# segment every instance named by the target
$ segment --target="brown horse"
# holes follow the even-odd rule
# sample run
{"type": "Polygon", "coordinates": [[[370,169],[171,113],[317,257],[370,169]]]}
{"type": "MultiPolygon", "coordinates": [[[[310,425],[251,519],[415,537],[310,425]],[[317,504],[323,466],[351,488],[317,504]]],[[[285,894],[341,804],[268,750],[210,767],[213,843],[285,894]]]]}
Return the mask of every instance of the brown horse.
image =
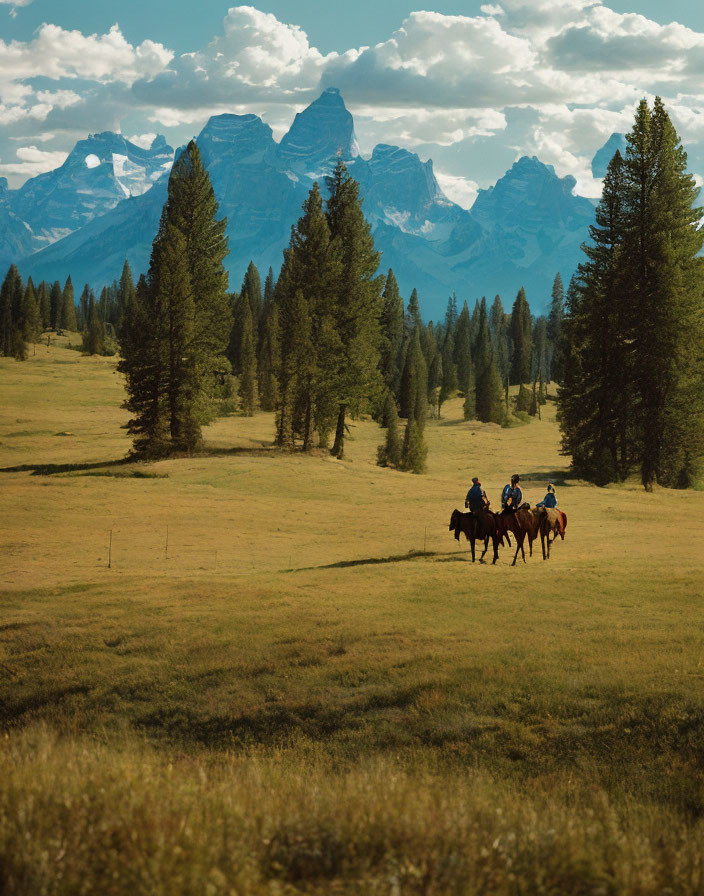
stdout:
{"type": "Polygon", "coordinates": [[[545,546],[544,542],[547,541],[547,558],[550,559],[550,549],[551,543],[555,540],[558,535],[564,540],[567,521],[567,517],[565,513],[555,508],[547,508],[543,510],[544,515],[540,527],[541,542],[543,543],[543,554],[545,557],[545,546]],[[552,534],[552,541],[550,537],[552,534]]]}
{"type": "Polygon", "coordinates": [[[452,514],[448,530],[454,531],[455,538],[459,541],[461,533],[464,533],[471,546],[472,562],[475,562],[475,540],[484,541],[484,549],[480,557],[480,563],[487,552],[490,538],[493,544],[493,565],[498,561],[498,545],[503,535],[499,532],[498,515],[490,511],[475,514],[471,512],[465,513],[455,509],[452,514]]]}
{"type": "MultiPolygon", "coordinates": [[[[517,545],[512,565],[516,565],[518,551],[521,550],[523,562],[526,562],[524,547],[525,538],[528,538],[530,554],[532,557],[532,545],[541,533],[542,511],[521,508],[513,513],[503,513],[497,515],[500,534],[505,536],[509,531],[515,533],[517,545]]],[[[543,543],[543,556],[545,560],[545,547],[543,543]]]]}

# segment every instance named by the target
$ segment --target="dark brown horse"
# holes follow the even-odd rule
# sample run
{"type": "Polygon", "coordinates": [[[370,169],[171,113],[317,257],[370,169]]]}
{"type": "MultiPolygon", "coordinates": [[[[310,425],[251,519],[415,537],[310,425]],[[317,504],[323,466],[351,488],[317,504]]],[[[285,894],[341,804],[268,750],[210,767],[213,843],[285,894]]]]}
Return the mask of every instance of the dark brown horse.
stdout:
{"type": "Polygon", "coordinates": [[[459,510],[455,509],[452,514],[449,526],[449,530],[454,532],[456,540],[460,541],[460,534],[464,533],[471,546],[472,562],[475,562],[475,541],[484,541],[484,549],[480,557],[480,563],[487,552],[490,538],[493,544],[493,565],[498,561],[498,544],[502,539],[502,535],[499,530],[498,515],[490,511],[485,511],[477,514],[470,512],[464,513],[459,510]]]}
{"type": "MultiPolygon", "coordinates": [[[[512,565],[516,565],[518,551],[521,551],[523,562],[526,562],[524,547],[524,540],[528,538],[530,554],[532,557],[532,545],[541,533],[542,511],[521,508],[513,513],[506,513],[498,514],[498,523],[500,535],[505,535],[509,532],[515,533],[517,545],[512,565]]],[[[545,560],[545,546],[543,542],[543,557],[545,560]]]]}

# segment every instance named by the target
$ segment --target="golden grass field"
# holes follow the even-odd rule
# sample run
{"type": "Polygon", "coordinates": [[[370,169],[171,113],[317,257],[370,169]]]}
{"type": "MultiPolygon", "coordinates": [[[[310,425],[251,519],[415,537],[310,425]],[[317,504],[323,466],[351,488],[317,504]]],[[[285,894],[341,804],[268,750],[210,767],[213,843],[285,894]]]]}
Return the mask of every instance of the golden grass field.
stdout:
{"type": "Polygon", "coordinates": [[[23,363],[0,358],[0,725],[0,894],[358,893],[647,894],[704,892],[704,492],[644,491],[636,483],[602,489],[569,479],[551,401],[539,421],[510,429],[462,421],[460,398],[443,406],[443,421],[428,423],[428,475],[412,476],[374,465],[383,432],[373,421],[354,421],[344,461],[272,450],[273,416],[223,417],[206,430],[204,454],[147,464],[120,463],[129,449],[116,359],[83,357],[57,336],[23,363]],[[504,547],[498,564],[471,564],[466,543],[458,545],[447,530],[451,509],[462,506],[472,475],[479,475],[493,503],[514,470],[532,503],[542,498],[549,477],[568,516],[567,534],[544,563],[538,547],[525,566],[504,547]]]}

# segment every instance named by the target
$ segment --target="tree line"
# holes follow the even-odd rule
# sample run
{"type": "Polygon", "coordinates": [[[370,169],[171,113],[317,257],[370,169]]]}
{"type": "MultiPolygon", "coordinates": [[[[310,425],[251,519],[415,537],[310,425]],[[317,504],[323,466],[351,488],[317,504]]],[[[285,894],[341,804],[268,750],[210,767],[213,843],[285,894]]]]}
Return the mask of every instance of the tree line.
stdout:
{"type": "Polygon", "coordinates": [[[621,481],[637,470],[647,491],[657,482],[666,486],[689,487],[699,474],[704,445],[704,261],[699,255],[704,244],[704,230],[697,227],[704,211],[694,206],[699,192],[687,168],[687,155],[659,97],[651,108],[644,99],[638,107],[624,157],[617,151],[608,168],[589,243],[582,246],[586,256],[568,290],[561,348],[564,379],[557,398],[564,453],[570,455],[576,474],[599,484],[621,481]]]}
{"type": "Polygon", "coordinates": [[[24,284],[16,265],[11,265],[0,289],[0,354],[22,360],[27,358],[30,345],[39,342],[45,332],[82,334],[82,347],[88,354],[114,355],[118,350],[117,334],[120,326],[127,289],[135,290],[129,265],[126,261],[121,280],[103,288],[97,301],[92,288],[86,283],[77,303],[70,274],[62,287],[58,280],[52,284],[42,281],[35,287],[31,275],[24,284]]]}
{"type": "Polygon", "coordinates": [[[450,297],[444,322],[424,324],[416,289],[405,304],[392,269],[384,276],[377,275],[380,258],[362,209],[358,185],[340,162],[327,180],[327,200],[315,183],[292,230],[278,279],[270,267],[263,285],[257,267],[250,262],[239,292],[228,293],[224,264],[228,243],[210,180],[193,140],[174,166],[148,272],[135,285],[127,261],[119,281],[103,289],[98,302],[88,285],[75,305],[70,276],[65,286],[41,284],[35,295],[31,280],[20,290],[17,269],[11,267],[2,295],[22,297],[2,304],[19,309],[12,320],[32,320],[32,337],[44,328],[81,330],[86,352],[113,353],[117,341],[128,395],[125,405],[132,413],[129,428],[137,455],[160,456],[176,451],[192,451],[200,441],[202,427],[221,411],[236,382],[241,413],[251,415],[258,408],[275,414],[275,442],[282,448],[325,449],[342,458],[349,419],[368,412],[388,430],[378,453],[378,463],[414,472],[424,471],[427,453],[424,434],[427,418],[440,418],[443,402],[460,392],[466,419],[503,423],[509,412],[508,384],[521,384],[515,411],[535,414],[546,397],[547,383],[558,374],[557,346],[564,298],[560,275],[555,278],[550,317],[533,319],[524,290],[520,290],[509,315],[497,295],[490,309],[483,297],[470,313],[466,301],[459,312],[455,294],[450,297]]]}

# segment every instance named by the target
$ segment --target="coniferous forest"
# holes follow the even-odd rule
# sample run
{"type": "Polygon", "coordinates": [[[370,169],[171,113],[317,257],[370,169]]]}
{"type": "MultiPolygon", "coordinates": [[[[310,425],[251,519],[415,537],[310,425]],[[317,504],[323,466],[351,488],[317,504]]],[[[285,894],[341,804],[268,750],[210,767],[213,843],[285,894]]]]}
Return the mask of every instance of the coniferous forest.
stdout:
{"type": "Polygon", "coordinates": [[[260,410],[274,414],[276,445],[283,449],[323,449],[342,459],[352,419],[369,414],[387,430],[377,463],[416,473],[426,470],[426,421],[441,419],[443,402],[459,393],[465,419],[509,425],[539,414],[553,383],[565,451],[577,476],[603,485],[638,472],[644,485],[688,486],[698,477],[704,439],[704,332],[701,211],[695,207],[698,190],[687,170],[687,157],[661,100],[640,103],[624,157],[617,151],[608,168],[584,260],[565,290],[560,273],[555,276],[547,317],[534,317],[523,287],[507,312],[499,295],[460,307],[453,293],[442,321],[425,323],[415,288],[405,303],[391,268],[384,277],[356,184],[341,161],[326,181],[326,199],[316,182],[304,204],[277,276],[270,268],[264,280],[252,261],[237,292],[230,294],[223,262],[228,252],[224,221],[194,140],[174,166],[148,273],[135,284],[127,261],[119,282],[103,288],[98,299],[87,283],[76,302],[73,284],[23,282],[14,264],[8,272],[0,293],[0,349],[21,361],[46,331],[80,331],[83,350],[90,354],[120,354],[135,454],[147,458],[192,451],[200,445],[202,427],[220,414],[238,409],[245,416],[260,410]]]}

